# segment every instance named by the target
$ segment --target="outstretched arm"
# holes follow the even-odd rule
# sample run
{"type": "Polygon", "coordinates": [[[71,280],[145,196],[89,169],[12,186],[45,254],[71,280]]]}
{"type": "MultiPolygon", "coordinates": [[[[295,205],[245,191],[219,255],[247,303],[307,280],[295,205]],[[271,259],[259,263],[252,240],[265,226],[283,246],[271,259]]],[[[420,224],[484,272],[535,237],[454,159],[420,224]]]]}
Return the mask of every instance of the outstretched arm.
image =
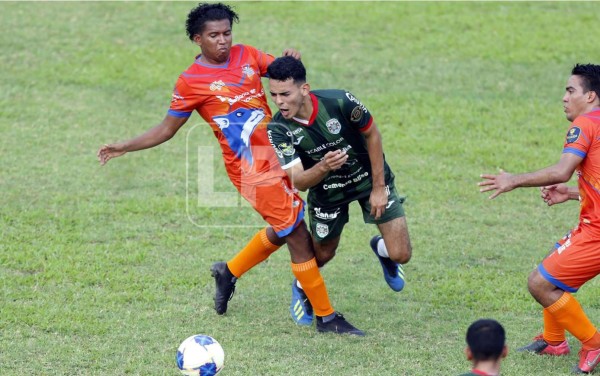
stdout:
{"type": "Polygon", "coordinates": [[[167,115],[161,123],[142,134],[129,140],[112,144],[105,144],[98,150],[97,155],[99,161],[101,165],[106,164],[110,159],[118,157],[128,152],[136,151],[154,147],[172,138],[175,134],[187,120],[189,118],[181,118],[167,115]]]}
{"type": "Polygon", "coordinates": [[[574,172],[576,167],[580,164],[583,158],[571,153],[563,153],[558,163],[554,165],[534,172],[515,175],[507,173],[501,170],[499,175],[485,174],[480,175],[483,180],[477,184],[481,187],[480,192],[495,191],[489,198],[492,199],[503,193],[508,192],[519,187],[538,187],[566,182],[570,179],[574,172]]]}

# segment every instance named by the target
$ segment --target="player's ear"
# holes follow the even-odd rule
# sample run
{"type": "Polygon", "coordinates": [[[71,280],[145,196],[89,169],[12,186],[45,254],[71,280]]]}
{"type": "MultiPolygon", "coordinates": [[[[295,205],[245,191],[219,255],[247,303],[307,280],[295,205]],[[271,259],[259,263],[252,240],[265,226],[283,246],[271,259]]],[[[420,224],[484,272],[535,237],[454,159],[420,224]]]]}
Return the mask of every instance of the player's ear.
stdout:
{"type": "Polygon", "coordinates": [[[200,34],[194,34],[193,39],[194,43],[201,47],[202,43],[202,39],[200,34]]]}
{"type": "Polygon", "coordinates": [[[587,92],[588,98],[588,102],[591,103],[599,99],[597,93],[595,91],[591,90],[587,92]]]}
{"type": "Polygon", "coordinates": [[[307,96],[310,91],[310,84],[308,83],[303,83],[301,87],[302,95],[307,96]]]}
{"type": "Polygon", "coordinates": [[[467,359],[468,360],[470,361],[473,360],[473,354],[470,348],[467,346],[464,351],[467,359]]]}
{"type": "Polygon", "coordinates": [[[505,345],[503,348],[501,356],[502,358],[506,358],[508,354],[508,346],[505,345]]]}

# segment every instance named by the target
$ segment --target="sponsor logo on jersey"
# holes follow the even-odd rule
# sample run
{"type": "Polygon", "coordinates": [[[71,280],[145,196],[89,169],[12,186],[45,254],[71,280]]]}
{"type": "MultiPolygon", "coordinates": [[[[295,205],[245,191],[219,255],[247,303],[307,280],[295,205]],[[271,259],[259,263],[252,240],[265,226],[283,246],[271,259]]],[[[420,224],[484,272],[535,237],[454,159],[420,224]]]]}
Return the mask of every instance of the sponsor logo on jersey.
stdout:
{"type": "Polygon", "coordinates": [[[209,87],[211,91],[218,91],[223,90],[221,89],[227,85],[221,80],[213,82],[212,82],[209,87]]]}
{"type": "Polygon", "coordinates": [[[292,131],[287,131],[286,134],[288,137],[292,137],[292,135],[296,135],[302,132],[303,130],[302,128],[298,128],[292,131]]]}
{"type": "Polygon", "coordinates": [[[328,120],[326,123],[327,129],[328,129],[330,133],[335,134],[339,134],[339,133],[341,129],[341,125],[339,121],[336,119],[335,118],[328,120]]]}
{"type": "Polygon", "coordinates": [[[292,156],[294,153],[294,149],[293,144],[287,143],[285,142],[278,145],[277,144],[277,148],[283,155],[288,156],[292,156]]]}
{"type": "Polygon", "coordinates": [[[255,88],[251,90],[237,95],[233,97],[228,97],[219,95],[215,96],[223,102],[227,102],[232,105],[239,101],[246,102],[246,103],[251,101],[255,98],[259,98],[264,96],[264,89],[257,93],[255,88]]]}
{"type": "Polygon", "coordinates": [[[249,64],[246,65],[242,67],[242,73],[248,77],[252,77],[255,73],[255,71],[251,68],[249,64]]]}
{"type": "Polygon", "coordinates": [[[173,103],[178,101],[179,100],[183,100],[184,98],[184,97],[174,93],[173,92],[171,102],[173,103]]]}
{"type": "Polygon", "coordinates": [[[315,207],[314,210],[315,213],[315,217],[322,219],[328,220],[331,219],[336,219],[340,213],[340,209],[338,208],[335,212],[331,213],[327,213],[322,211],[320,207],[315,207]]]}
{"type": "Polygon", "coordinates": [[[329,234],[329,228],[327,224],[317,223],[316,224],[316,231],[317,235],[321,238],[323,238],[329,234]]]}
{"type": "Polygon", "coordinates": [[[256,127],[266,116],[262,109],[249,109],[241,108],[227,114],[213,117],[213,121],[217,124],[225,137],[232,151],[236,152],[236,157],[246,160],[250,165],[254,164],[250,142],[250,138],[256,127]]]}
{"type": "Polygon", "coordinates": [[[311,154],[315,153],[320,152],[328,148],[337,146],[340,143],[344,141],[344,137],[341,137],[337,139],[337,140],[320,145],[317,147],[310,150],[306,151],[307,154],[311,154]]]}
{"type": "Polygon", "coordinates": [[[357,122],[361,120],[363,116],[364,113],[360,106],[356,106],[352,111],[350,116],[350,120],[353,122],[357,122]]]}
{"type": "Polygon", "coordinates": [[[294,140],[293,143],[295,145],[299,145],[302,140],[304,137],[305,136],[300,136],[300,137],[294,140]]]}
{"type": "Polygon", "coordinates": [[[581,131],[579,127],[573,127],[569,129],[566,139],[567,143],[572,143],[577,141],[580,135],[581,131]]]}
{"type": "Polygon", "coordinates": [[[356,98],[351,94],[349,92],[345,92],[346,96],[351,102],[356,103],[361,110],[365,113],[367,112],[367,110],[365,106],[356,98]]]}

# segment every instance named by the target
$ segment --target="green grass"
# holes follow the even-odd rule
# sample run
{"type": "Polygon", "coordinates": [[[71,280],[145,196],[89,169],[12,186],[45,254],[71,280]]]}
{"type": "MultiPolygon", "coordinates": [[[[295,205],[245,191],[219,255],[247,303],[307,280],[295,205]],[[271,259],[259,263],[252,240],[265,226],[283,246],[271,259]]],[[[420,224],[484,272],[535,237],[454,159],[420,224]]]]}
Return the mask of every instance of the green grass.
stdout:
{"type": "MultiPolygon", "coordinates": [[[[248,207],[212,211],[189,201],[203,184],[196,182],[196,147],[217,145],[208,128],[196,114],[174,139],[158,148],[124,156],[101,168],[94,155],[101,144],[129,138],[160,122],[168,107],[172,84],[199,51],[184,35],[184,18],[194,3],[120,2],[1,2],[0,143],[0,370],[1,375],[176,375],[175,350],[183,339],[198,332],[215,336],[227,353],[224,375],[453,375],[470,368],[463,354],[465,328],[478,317],[494,317],[506,325],[509,348],[514,349],[542,330],[541,310],[526,291],[526,277],[553,244],[577,221],[577,204],[546,208],[534,189],[519,190],[489,202],[476,186],[479,174],[503,168],[517,173],[550,165],[558,159],[567,125],[560,102],[570,69],[576,62],[600,62],[597,46],[597,4],[568,2],[502,3],[450,2],[238,2],[241,23],[234,26],[235,42],[252,44],[275,54],[290,46],[301,50],[313,88],[349,88],[371,110],[383,134],[386,156],[397,176],[397,188],[409,197],[405,206],[415,253],[407,267],[407,289],[398,295],[390,291],[382,280],[380,267],[367,246],[375,228],[364,225],[355,206],[337,256],[323,271],[333,305],[369,335],[361,339],[317,334],[313,328],[296,327],[288,316],[291,275],[287,250],[283,249],[241,279],[227,315],[218,318],[212,308],[213,281],[208,270],[211,262],[229,258],[253,235],[261,221],[255,216],[240,224],[238,210],[249,214],[248,207]],[[201,227],[236,222],[238,228],[201,227]]],[[[503,364],[503,375],[569,374],[576,352],[565,358],[540,358],[512,352],[503,364]]],[[[599,317],[598,281],[592,281],[577,295],[593,322],[599,317]]],[[[216,191],[233,191],[215,154],[216,191]]]]}

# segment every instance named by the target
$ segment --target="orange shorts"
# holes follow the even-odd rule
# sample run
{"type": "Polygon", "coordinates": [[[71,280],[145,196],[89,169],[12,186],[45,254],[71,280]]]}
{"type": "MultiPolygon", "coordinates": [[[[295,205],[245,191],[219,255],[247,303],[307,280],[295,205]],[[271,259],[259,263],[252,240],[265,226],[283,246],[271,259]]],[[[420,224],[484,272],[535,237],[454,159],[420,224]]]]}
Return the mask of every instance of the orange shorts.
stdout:
{"type": "Polygon", "coordinates": [[[585,228],[577,227],[568,233],[566,236],[556,243],[554,251],[548,256],[543,261],[538,267],[539,272],[550,282],[557,287],[568,292],[575,292],[585,283],[593,278],[600,273],[600,240],[598,235],[585,228]]]}
{"type": "Polygon", "coordinates": [[[304,202],[298,194],[297,190],[293,188],[288,176],[285,174],[282,176],[272,176],[268,178],[264,178],[259,182],[241,184],[241,187],[237,187],[240,193],[275,231],[280,238],[286,236],[293,231],[304,218],[304,202]]]}

